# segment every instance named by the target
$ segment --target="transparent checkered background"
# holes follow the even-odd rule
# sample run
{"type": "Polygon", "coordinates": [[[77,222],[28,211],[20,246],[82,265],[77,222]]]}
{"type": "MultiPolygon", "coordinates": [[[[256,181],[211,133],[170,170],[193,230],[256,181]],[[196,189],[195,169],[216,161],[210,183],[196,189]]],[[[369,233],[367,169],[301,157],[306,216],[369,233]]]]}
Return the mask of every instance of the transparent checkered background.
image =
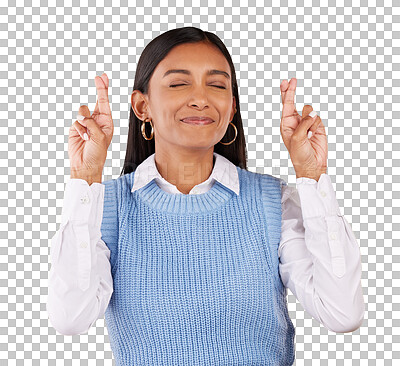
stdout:
{"type": "Polygon", "coordinates": [[[68,131],[81,104],[87,104],[92,112],[96,102],[95,76],[106,72],[110,79],[110,102],[115,128],[113,140],[109,149],[103,179],[117,178],[123,165],[128,128],[128,114],[137,61],[145,46],[159,34],[173,28],[192,25],[215,33],[223,40],[231,54],[236,68],[242,114],[249,156],[249,169],[283,178],[291,185],[295,185],[295,173],[280,134],[281,100],[279,86],[283,79],[297,78],[296,106],[299,111],[306,104],[311,104],[321,117],[328,135],[328,173],[332,180],[341,209],[358,239],[362,256],[362,281],[366,310],[363,326],[353,333],[337,334],[329,331],[308,315],[290,291],[288,297],[290,315],[296,328],[296,365],[398,365],[400,358],[399,230],[400,226],[399,161],[392,156],[399,150],[400,115],[399,38],[400,3],[396,1],[354,1],[325,1],[330,5],[323,7],[316,1],[265,1],[265,6],[259,1],[167,1],[137,1],[135,7],[128,1],[10,1],[2,0],[0,10],[0,99],[1,226],[0,365],[115,365],[104,320],[99,319],[86,335],[60,336],[49,324],[46,309],[48,285],[50,239],[59,228],[65,185],[69,178],[68,131]]]}

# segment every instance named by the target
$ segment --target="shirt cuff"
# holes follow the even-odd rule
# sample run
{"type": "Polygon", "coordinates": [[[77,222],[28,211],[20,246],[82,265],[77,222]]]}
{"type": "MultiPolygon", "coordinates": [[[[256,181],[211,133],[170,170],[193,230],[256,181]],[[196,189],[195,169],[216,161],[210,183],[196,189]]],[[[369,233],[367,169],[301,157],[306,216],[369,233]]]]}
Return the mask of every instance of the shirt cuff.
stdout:
{"type": "Polygon", "coordinates": [[[301,177],[296,179],[296,184],[301,204],[303,219],[318,217],[323,217],[336,215],[343,216],[340,211],[340,208],[338,204],[333,186],[329,175],[324,173],[320,177],[318,181],[311,178],[301,177]]]}
{"type": "Polygon", "coordinates": [[[94,183],[90,185],[83,179],[74,178],[67,181],[64,195],[64,199],[62,213],[62,224],[64,224],[68,221],[76,221],[82,224],[88,224],[92,205],[94,198],[98,196],[102,188],[102,183],[94,183]]]}
{"type": "Polygon", "coordinates": [[[101,232],[101,227],[103,215],[104,200],[105,190],[105,185],[101,183],[93,183],[91,187],[95,184],[97,185],[92,188],[93,195],[96,203],[96,206],[94,206],[94,212],[92,209],[92,214],[94,218],[93,223],[93,227],[100,232],[101,232]]]}

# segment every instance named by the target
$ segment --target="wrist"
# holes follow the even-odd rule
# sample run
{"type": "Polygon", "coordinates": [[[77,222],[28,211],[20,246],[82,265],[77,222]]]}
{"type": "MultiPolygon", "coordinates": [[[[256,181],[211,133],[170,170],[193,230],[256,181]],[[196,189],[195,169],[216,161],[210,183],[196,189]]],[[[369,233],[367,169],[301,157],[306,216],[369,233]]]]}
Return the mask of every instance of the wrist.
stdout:
{"type": "Polygon", "coordinates": [[[301,177],[313,179],[317,181],[318,182],[322,174],[326,174],[326,169],[324,169],[320,171],[309,171],[307,172],[299,170],[300,171],[296,171],[296,179],[301,177]]]}
{"type": "Polygon", "coordinates": [[[318,175],[312,175],[306,174],[296,173],[296,179],[299,178],[308,178],[316,180],[318,182],[320,178],[320,177],[322,174],[326,174],[326,172],[322,173],[318,175]]]}
{"type": "Polygon", "coordinates": [[[298,175],[296,173],[296,179],[301,178],[307,178],[316,180],[318,183],[320,176],[316,177],[318,176],[314,176],[298,175]]]}
{"type": "Polygon", "coordinates": [[[71,169],[70,178],[73,179],[82,179],[86,181],[89,185],[89,186],[93,183],[102,183],[102,169],[100,170],[92,170],[94,171],[85,170],[79,169],[81,170],[75,169],[71,169]]]}

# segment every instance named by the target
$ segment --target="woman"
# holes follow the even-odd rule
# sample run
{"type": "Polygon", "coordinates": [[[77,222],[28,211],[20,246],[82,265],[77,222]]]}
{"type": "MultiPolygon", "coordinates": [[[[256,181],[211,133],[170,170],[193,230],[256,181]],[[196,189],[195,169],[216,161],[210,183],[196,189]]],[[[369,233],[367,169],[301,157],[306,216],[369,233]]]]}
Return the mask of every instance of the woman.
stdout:
{"type": "Polygon", "coordinates": [[[233,63],[225,46],[216,35],[193,27],[185,27],[165,32],[147,45],[138,63],[132,96],[126,158],[119,178],[101,182],[103,168],[113,133],[113,125],[108,98],[109,81],[106,74],[95,78],[98,98],[93,115],[86,106],[80,106],[78,118],[70,128],[69,147],[71,178],[66,187],[61,227],[52,240],[50,283],[47,307],[52,326],[63,335],[83,334],[105,313],[112,349],[118,365],[213,365],[226,364],[289,365],[295,361],[294,328],[288,314],[286,296],[288,287],[307,311],[324,326],[335,332],[350,332],[360,327],[364,314],[359,247],[349,225],[340,212],[330,180],[327,174],[327,140],[323,123],[310,106],[304,106],[301,117],[293,106],[297,79],[281,83],[282,107],[281,133],[296,171],[298,193],[281,179],[247,170],[245,138],[240,112],[238,89],[233,63]]]}

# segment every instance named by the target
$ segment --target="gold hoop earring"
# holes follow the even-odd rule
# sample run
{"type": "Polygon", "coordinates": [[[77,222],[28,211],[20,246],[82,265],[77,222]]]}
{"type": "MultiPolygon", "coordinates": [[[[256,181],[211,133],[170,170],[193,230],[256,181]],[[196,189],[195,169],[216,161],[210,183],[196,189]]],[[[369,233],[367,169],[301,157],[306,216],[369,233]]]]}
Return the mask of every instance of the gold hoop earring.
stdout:
{"type": "Polygon", "coordinates": [[[147,121],[146,120],[146,119],[142,122],[141,129],[143,137],[147,140],[151,140],[153,137],[154,132],[153,125],[151,120],[147,121]],[[151,128],[151,134],[149,138],[147,138],[145,130],[145,122],[150,122],[151,128]]]}
{"type": "Polygon", "coordinates": [[[224,145],[229,145],[235,141],[237,136],[237,129],[235,125],[231,122],[229,124],[233,126],[235,130],[235,138],[231,141],[229,143],[225,143],[220,141],[219,142],[224,145]]]}

